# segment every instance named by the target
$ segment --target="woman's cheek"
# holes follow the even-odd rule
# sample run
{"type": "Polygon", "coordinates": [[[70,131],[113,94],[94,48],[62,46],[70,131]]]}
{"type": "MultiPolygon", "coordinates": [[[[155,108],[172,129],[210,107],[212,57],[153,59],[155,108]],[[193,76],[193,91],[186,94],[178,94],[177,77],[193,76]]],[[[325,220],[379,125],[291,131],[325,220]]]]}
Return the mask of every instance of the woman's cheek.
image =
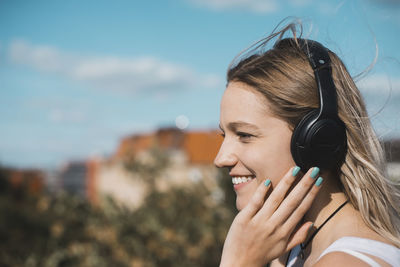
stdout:
{"type": "Polygon", "coordinates": [[[282,178],[292,166],[290,161],[287,161],[283,156],[281,159],[277,157],[272,155],[268,155],[260,153],[261,154],[254,154],[255,158],[254,159],[255,165],[254,170],[256,171],[258,183],[264,182],[266,179],[270,179],[273,187],[277,185],[282,178]]]}
{"type": "Polygon", "coordinates": [[[273,156],[272,155],[268,155],[267,151],[259,151],[259,149],[254,149],[252,152],[247,154],[246,156],[249,168],[251,168],[256,174],[259,183],[264,182],[267,178],[272,180],[273,170],[273,166],[271,166],[271,161],[273,160],[273,156]]]}

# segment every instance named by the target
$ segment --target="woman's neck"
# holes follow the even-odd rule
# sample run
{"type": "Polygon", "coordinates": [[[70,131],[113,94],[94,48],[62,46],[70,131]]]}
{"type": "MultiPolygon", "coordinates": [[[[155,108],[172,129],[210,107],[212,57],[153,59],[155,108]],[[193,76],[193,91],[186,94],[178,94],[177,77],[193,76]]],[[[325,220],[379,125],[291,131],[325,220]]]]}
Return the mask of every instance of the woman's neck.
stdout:
{"type": "Polygon", "coordinates": [[[306,240],[307,246],[304,250],[306,257],[311,256],[310,260],[318,255],[331,243],[337,238],[337,227],[340,222],[340,219],[343,215],[343,211],[346,207],[340,210],[321,227],[322,224],[344,203],[347,199],[340,186],[339,178],[337,177],[322,174],[324,181],[318,195],[314,201],[312,206],[304,217],[304,221],[310,221],[314,223],[313,229],[310,230],[306,240]],[[317,234],[312,238],[313,233],[319,229],[317,234]],[[313,255],[310,254],[312,250],[313,255]]]}
{"type": "Polygon", "coordinates": [[[313,203],[311,207],[304,217],[304,221],[312,221],[315,227],[317,227],[323,223],[341,204],[347,200],[347,198],[340,187],[340,183],[339,178],[327,174],[323,175],[324,181],[321,189],[313,203]]]}
{"type": "MultiPolygon", "coordinates": [[[[339,238],[346,236],[353,236],[371,239],[382,242],[388,243],[387,240],[375,232],[366,225],[363,220],[360,213],[351,205],[347,204],[334,215],[318,232],[304,250],[305,260],[306,260],[304,266],[313,266],[321,254],[326,248],[339,238]]],[[[345,202],[348,200],[341,188],[339,178],[321,174],[324,179],[321,189],[309,210],[304,217],[304,222],[311,221],[315,224],[309,232],[306,242],[309,240],[312,235],[329,217],[333,213],[345,202]]]]}

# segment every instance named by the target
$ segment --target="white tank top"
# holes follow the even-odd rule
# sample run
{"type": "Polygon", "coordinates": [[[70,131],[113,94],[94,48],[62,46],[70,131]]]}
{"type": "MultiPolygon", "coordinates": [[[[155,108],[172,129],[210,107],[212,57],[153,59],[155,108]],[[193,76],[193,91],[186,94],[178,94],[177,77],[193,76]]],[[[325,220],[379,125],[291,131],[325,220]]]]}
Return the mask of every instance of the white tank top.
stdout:
{"type": "MultiPolygon", "coordinates": [[[[369,239],[362,238],[356,237],[342,237],[334,242],[326,249],[322,253],[319,257],[317,261],[325,255],[331,252],[343,252],[351,255],[367,263],[373,267],[380,267],[380,265],[370,257],[365,254],[368,254],[377,257],[381,259],[389,264],[394,267],[400,267],[400,249],[391,245],[381,242],[369,239]]],[[[291,251],[288,262],[287,267],[297,267],[303,266],[304,262],[298,255],[300,251],[300,246],[297,246],[291,251]]]]}

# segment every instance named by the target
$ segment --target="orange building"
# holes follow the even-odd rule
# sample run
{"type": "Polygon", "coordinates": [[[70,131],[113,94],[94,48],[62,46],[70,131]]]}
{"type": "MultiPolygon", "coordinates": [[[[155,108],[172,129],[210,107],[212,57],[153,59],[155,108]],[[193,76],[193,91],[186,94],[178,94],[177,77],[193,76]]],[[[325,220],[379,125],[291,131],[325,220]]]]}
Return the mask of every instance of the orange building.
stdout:
{"type": "Polygon", "coordinates": [[[211,186],[215,183],[216,169],[213,162],[216,155],[222,142],[222,138],[216,130],[202,131],[182,131],[176,128],[164,128],[153,133],[133,135],[125,138],[121,142],[113,156],[108,161],[90,160],[86,163],[87,170],[86,195],[93,204],[99,204],[103,195],[107,195],[111,196],[116,200],[128,206],[134,207],[140,205],[141,201],[146,193],[146,185],[140,182],[140,179],[135,179],[134,175],[125,169],[123,164],[126,159],[130,159],[142,156],[154,147],[168,152],[172,152],[171,157],[172,163],[157,181],[158,188],[165,189],[174,184],[187,185],[192,183],[201,179],[207,180],[207,184],[211,186]]]}
{"type": "Polygon", "coordinates": [[[134,135],[123,139],[114,156],[114,159],[123,159],[129,156],[133,156],[152,147],[156,146],[162,149],[172,149],[181,150],[185,152],[188,158],[190,164],[212,164],[215,157],[222,142],[222,138],[216,130],[206,131],[197,131],[185,132],[175,128],[163,128],[154,133],[139,135],[134,135]]]}

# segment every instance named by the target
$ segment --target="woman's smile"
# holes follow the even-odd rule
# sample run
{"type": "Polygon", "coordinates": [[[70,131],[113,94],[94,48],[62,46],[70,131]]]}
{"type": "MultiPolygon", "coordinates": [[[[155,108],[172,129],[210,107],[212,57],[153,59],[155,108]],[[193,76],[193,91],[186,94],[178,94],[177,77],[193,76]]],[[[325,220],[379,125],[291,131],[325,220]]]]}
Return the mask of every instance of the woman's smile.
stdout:
{"type": "Polygon", "coordinates": [[[248,184],[254,180],[255,180],[255,176],[234,176],[236,177],[232,177],[232,182],[234,186],[235,191],[239,190],[239,189],[248,184]]]}

